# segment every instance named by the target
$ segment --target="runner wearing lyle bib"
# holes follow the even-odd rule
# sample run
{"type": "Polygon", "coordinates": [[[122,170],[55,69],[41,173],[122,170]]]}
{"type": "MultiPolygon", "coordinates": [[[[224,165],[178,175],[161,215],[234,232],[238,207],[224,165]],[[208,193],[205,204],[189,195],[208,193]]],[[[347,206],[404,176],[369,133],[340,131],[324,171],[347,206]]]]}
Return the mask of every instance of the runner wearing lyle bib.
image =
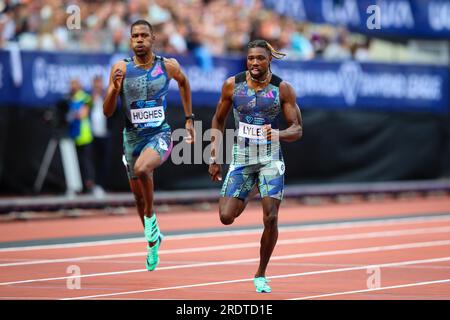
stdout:
{"type": "Polygon", "coordinates": [[[279,142],[268,140],[264,128],[278,129],[278,122],[281,110],[279,91],[279,86],[282,80],[277,75],[272,75],[270,82],[266,87],[258,91],[249,88],[246,78],[246,71],[235,76],[235,81],[232,101],[235,125],[238,130],[237,137],[233,147],[233,158],[229,170],[222,187],[221,192],[221,197],[234,197],[245,200],[256,183],[262,198],[267,196],[281,200],[283,196],[284,184],[284,163],[279,142]]]}
{"type": "Polygon", "coordinates": [[[256,40],[249,43],[247,54],[247,70],[227,79],[223,85],[220,99],[212,123],[212,143],[209,173],[213,181],[221,181],[221,166],[216,157],[221,139],[219,133],[223,134],[226,120],[229,113],[233,109],[236,128],[238,132],[233,148],[233,156],[228,173],[223,184],[219,201],[219,214],[221,222],[226,225],[230,224],[243,212],[249,199],[250,193],[255,186],[259,189],[263,211],[264,230],[261,239],[260,257],[259,266],[254,277],[254,283],[256,291],[270,293],[271,289],[265,276],[266,269],[278,237],[278,230],[277,226],[279,206],[283,197],[285,167],[280,146],[279,140],[290,142],[300,139],[302,135],[302,122],[300,110],[296,102],[295,92],[291,85],[271,73],[270,66],[273,57],[279,59],[284,56],[264,40],[256,40]],[[282,131],[278,126],[278,120],[283,115],[288,127],[282,131]]]}

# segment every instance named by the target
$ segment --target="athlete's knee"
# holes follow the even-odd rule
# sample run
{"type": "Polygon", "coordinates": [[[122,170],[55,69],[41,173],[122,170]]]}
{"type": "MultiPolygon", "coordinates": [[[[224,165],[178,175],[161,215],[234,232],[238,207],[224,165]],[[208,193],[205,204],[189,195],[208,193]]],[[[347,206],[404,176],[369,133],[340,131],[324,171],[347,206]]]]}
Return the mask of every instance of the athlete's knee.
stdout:
{"type": "Polygon", "coordinates": [[[278,210],[275,208],[271,208],[269,211],[264,214],[263,223],[264,221],[264,227],[267,228],[273,228],[277,226],[278,220],[278,210]]]}
{"type": "Polygon", "coordinates": [[[134,169],[134,171],[137,177],[141,179],[144,178],[151,178],[152,176],[152,169],[150,166],[142,164],[137,164],[136,162],[134,169]]]}
{"type": "Polygon", "coordinates": [[[235,215],[234,217],[232,214],[225,212],[221,209],[220,208],[219,213],[220,219],[223,225],[229,225],[233,223],[235,219],[235,215]]]}
{"type": "Polygon", "coordinates": [[[229,215],[224,215],[220,214],[220,219],[222,223],[222,224],[227,225],[229,225],[233,223],[235,219],[233,216],[229,215]]]}

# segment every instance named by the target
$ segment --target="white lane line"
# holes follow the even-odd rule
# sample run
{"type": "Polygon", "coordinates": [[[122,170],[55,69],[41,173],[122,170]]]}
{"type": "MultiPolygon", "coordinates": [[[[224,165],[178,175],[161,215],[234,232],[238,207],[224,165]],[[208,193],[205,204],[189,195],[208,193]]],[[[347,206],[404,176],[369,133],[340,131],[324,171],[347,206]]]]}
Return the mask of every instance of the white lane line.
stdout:
{"type": "MultiPolygon", "coordinates": [[[[269,279],[275,279],[295,277],[314,275],[360,270],[365,270],[371,267],[391,267],[408,265],[450,261],[450,257],[441,257],[443,258],[438,258],[418,260],[411,260],[398,262],[394,262],[374,265],[368,265],[353,267],[333,269],[315,271],[299,273],[278,275],[276,276],[266,277],[269,279]]],[[[176,286],[171,287],[147,289],[131,291],[102,294],[86,296],[82,296],[62,299],[63,300],[72,300],[96,298],[123,295],[127,295],[141,293],[161,291],[180,289],[216,285],[235,283],[242,282],[253,281],[253,278],[247,278],[243,279],[229,280],[224,281],[200,283],[196,284],[176,286]]]]}
{"type": "Polygon", "coordinates": [[[350,291],[332,293],[319,295],[296,298],[286,299],[289,300],[302,300],[322,298],[327,297],[343,295],[347,295],[359,293],[378,291],[410,287],[411,287],[428,285],[446,283],[450,282],[450,279],[441,279],[443,280],[438,280],[422,282],[413,283],[398,285],[382,287],[370,289],[366,289],[350,291]]]}
{"type": "MultiPolygon", "coordinates": [[[[369,226],[378,226],[399,225],[415,223],[423,223],[441,221],[450,221],[450,216],[427,217],[423,216],[421,217],[400,218],[390,219],[383,219],[371,221],[338,222],[298,226],[289,226],[279,227],[279,231],[286,232],[293,232],[305,230],[313,231],[316,230],[339,229],[351,228],[369,226]]],[[[85,247],[106,245],[112,245],[134,243],[138,243],[145,241],[144,236],[140,237],[134,237],[123,239],[107,240],[89,241],[61,244],[41,245],[21,246],[4,248],[0,248],[0,252],[12,252],[38,250],[59,249],[85,247]]],[[[192,233],[177,235],[170,235],[165,237],[165,240],[183,240],[195,238],[210,238],[251,234],[261,234],[261,229],[252,229],[217,231],[202,233],[192,233]]]]}
{"type": "MultiPolygon", "coordinates": [[[[374,252],[388,251],[405,249],[420,248],[439,246],[450,246],[450,240],[442,240],[440,241],[436,241],[400,244],[394,245],[370,247],[359,248],[316,252],[277,256],[272,257],[271,261],[302,258],[309,257],[315,257],[335,255],[341,255],[374,252]]],[[[132,270],[128,270],[109,272],[87,274],[76,276],[67,276],[47,278],[39,278],[24,280],[20,280],[0,283],[0,286],[37,282],[52,281],[69,279],[108,276],[144,272],[149,272],[145,269],[134,269],[132,270]]],[[[252,258],[248,259],[228,260],[200,263],[162,267],[157,269],[158,271],[191,268],[236,264],[251,263],[258,262],[260,258],[252,258]]]]}
{"type": "MultiPolygon", "coordinates": [[[[450,232],[450,226],[446,227],[440,227],[424,228],[401,230],[395,230],[350,234],[344,234],[328,236],[311,237],[295,239],[281,240],[277,241],[277,245],[286,245],[306,243],[314,243],[332,241],[340,241],[360,239],[380,238],[389,237],[396,237],[410,235],[430,234],[450,232]]],[[[140,251],[141,252],[135,252],[119,254],[88,256],[69,258],[56,259],[32,260],[6,263],[0,264],[0,267],[6,267],[30,265],[73,262],[82,261],[108,259],[144,256],[148,253],[140,251]]],[[[235,244],[198,247],[178,249],[162,250],[158,251],[161,255],[168,254],[203,252],[234,249],[250,248],[259,247],[261,242],[257,242],[251,242],[235,244]]]]}

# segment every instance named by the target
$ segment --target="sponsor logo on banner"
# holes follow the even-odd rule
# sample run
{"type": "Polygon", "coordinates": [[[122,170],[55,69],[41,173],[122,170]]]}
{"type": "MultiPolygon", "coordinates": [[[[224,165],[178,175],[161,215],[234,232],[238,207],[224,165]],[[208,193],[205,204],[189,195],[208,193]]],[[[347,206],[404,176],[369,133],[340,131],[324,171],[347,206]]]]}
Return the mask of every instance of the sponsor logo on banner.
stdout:
{"type": "Polygon", "coordinates": [[[443,98],[441,89],[443,78],[438,74],[405,73],[399,70],[365,72],[359,63],[350,61],[342,63],[337,69],[328,69],[324,71],[320,69],[296,70],[292,68],[280,68],[280,66],[272,66],[272,70],[279,76],[293,85],[299,98],[312,96],[327,97],[343,97],[346,105],[352,106],[357,105],[358,98],[413,100],[420,99],[432,101],[439,101],[443,98]]]}
{"type": "Polygon", "coordinates": [[[345,100],[347,104],[354,105],[356,101],[358,95],[360,82],[362,71],[360,66],[358,63],[350,62],[346,62],[341,65],[339,71],[339,76],[341,80],[343,85],[342,90],[345,100]]]}
{"type": "Polygon", "coordinates": [[[32,70],[32,81],[34,92],[36,97],[41,99],[45,98],[49,95],[61,95],[65,94],[69,91],[70,81],[77,78],[80,82],[83,88],[90,90],[93,78],[98,75],[100,75],[105,79],[109,79],[109,68],[107,64],[89,63],[91,64],[71,64],[51,63],[42,57],[38,57],[33,61],[32,70]]]}
{"type": "Polygon", "coordinates": [[[47,76],[47,65],[45,59],[39,57],[35,59],[32,70],[32,81],[35,94],[38,98],[43,98],[47,95],[49,88],[49,82],[47,76]]]}
{"type": "Polygon", "coordinates": [[[360,24],[360,17],[358,5],[356,0],[345,0],[341,1],[327,0],[322,0],[322,15],[325,21],[329,23],[336,24],[350,25],[357,26],[360,24]]]}
{"type": "Polygon", "coordinates": [[[307,17],[303,0],[264,0],[264,4],[268,7],[281,14],[290,17],[300,20],[307,20],[307,17]]]}
{"type": "Polygon", "coordinates": [[[397,0],[395,1],[391,0],[387,1],[385,0],[383,1],[378,1],[377,4],[380,8],[381,14],[381,22],[382,28],[404,28],[411,29],[415,27],[415,23],[410,1],[406,0],[397,0]]]}
{"type": "MultiPolygon", "coordinates": [[[[183,69],[189,81],[191,89],[194,92],[199,91],[219,93],[220,94],[223,83],[226,79],[228,74],[227,68],[223,67],[216,67],[213,72],[205,71],[201,68],[197,66],[193,66],[185,65],[183,69]]],[[[178,91],[177,83],[171,80],[169,87],[170,90],[178,91]]]]}
{"type": "Polygon", "coordinates": [[[443,31],[447,30],[450,31],[450,2],[438,1],[431,1],[428,7],[428,20],[430,25],[433,30],[438,31],[443,31]]]}

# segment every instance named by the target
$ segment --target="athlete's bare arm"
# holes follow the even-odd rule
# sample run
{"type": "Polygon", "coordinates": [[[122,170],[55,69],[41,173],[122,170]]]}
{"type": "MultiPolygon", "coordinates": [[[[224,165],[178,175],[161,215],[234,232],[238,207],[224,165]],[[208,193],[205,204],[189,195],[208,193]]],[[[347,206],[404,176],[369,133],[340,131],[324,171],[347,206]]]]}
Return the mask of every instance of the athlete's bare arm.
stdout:
{"type": "MultiPolygon", "coordinates": [[[[192,107],[191,92],[190,85],[188,79],[185,74],[182,70],[177,60],[172,58],[168,59],[164,58],[164,62],[169,78],[173,78],[178,84],[179,89],[185,116],[190,116],[192,113],[192,107]]],[[[195,133],[193,121],[191,118],[186,121],[185,127],[188,133],[188,137],[186,139],[187,143],[195,143],[195,133]]]]}
{"type": "Polygon", "coordinates": [[[294,90],[292,86],[287,82],[283,81],[280,85],[280,98],[281,106],[283,114],[288,126],[285,130],[271,130],[271,133],[268,132],[268,139],[272,139],[276,138],[275,135],[277,135],[280,141],[292,142],[298,140],[302,137],[302,119],[300,109],[296,102],[296,95],[294,90]]]}
{"type": "MultiPolygon", "coordinates": [[[[216,158],[220,147],[220,143],[222,140],[226,120],[228,116],[231,109],[232,103],[232,99],[234,87],[235,79],[234,77],[229,77],[225,82],[222,87],[221,96],[217,106],[216,111],[214,115],[212,121],[211,132],[211,158],[216,158]]],[[[213,181],[219,181],[222,179],[221,174],[221,165],[215,162],[210,164],[209,169],[209,173],[213,181]]]]}
{"type": "Polygon", "coordinates": [[[113,65],[111,69],[109,83],[108,87],[104,101],[103,108],[104,116],[108,117],[112,116],[116,108],[117,104],[117,98],[121,90],[122,85],[126,70],[126,65],[124,61],[120,61],[113,65]]]}

